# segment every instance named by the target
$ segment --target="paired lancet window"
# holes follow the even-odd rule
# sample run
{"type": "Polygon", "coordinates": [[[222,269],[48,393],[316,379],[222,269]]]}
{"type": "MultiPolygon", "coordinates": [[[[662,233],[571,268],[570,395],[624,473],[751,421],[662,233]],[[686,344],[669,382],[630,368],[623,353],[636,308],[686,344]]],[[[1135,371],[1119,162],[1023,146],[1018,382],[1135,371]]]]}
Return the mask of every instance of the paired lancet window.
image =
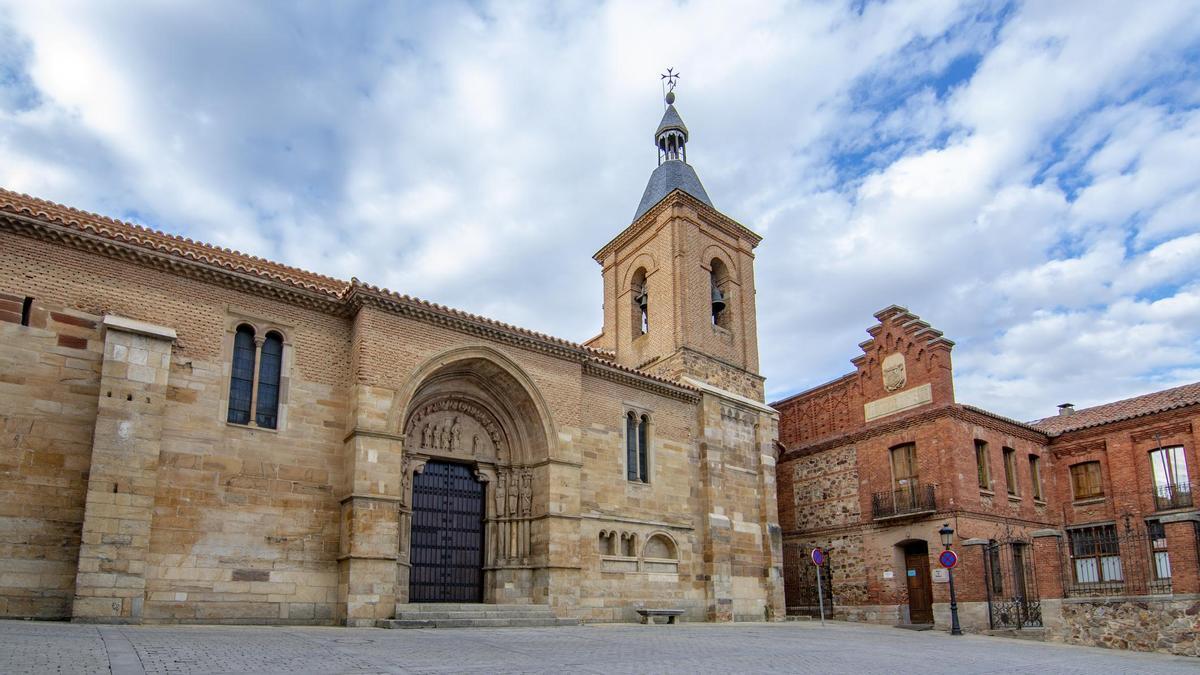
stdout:
{"type": "Polygon", "coordinates": [[[235,335],[231,369],[228,414],[227,419],[229,423],[250,425],[253,412],[254,425],[263,428],[275,429],[278,425],[278,414],[280,399],[280,384],[282,372],[283,338],[278,332],[270,331],[261,339],[256,337],[254,328],[246,324],[238,325],[235,335]]]}
{"type": "Polygon", "coordinates": [[[632,482],[649,483],[649,416],[645,414],[640,415],[631,411],[626,414],[626,457],[627,479],[632,482]]]}

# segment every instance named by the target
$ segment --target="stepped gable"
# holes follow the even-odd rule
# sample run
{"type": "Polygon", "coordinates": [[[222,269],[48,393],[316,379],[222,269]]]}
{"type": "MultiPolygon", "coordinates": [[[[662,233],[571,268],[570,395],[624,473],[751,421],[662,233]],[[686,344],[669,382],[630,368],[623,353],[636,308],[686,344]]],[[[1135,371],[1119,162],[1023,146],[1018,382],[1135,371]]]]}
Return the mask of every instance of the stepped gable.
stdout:
{"type": "Polygon", "coordinates": [[[941,350],[948,352],[953,348],[954,342],[944,337],[943,332],[936,329],[906,308],[898,305],[891,305],[873,314],[879,323],[866,330],[871,337],[858,345],[864,353],[851,361],[860,371],[877,363],[890,352],[901,351],[921,361],[929,354],[941,350]]]}
{"type": "Polygon", "coordinates": [[[1029,422],[1030,425],[1050,435],[1055,436],[1069,432],[1200,404],[1200,381],[1181,386],[1127,399],[1078,410],[1070,414],[1053,416],[1029,422]]]}

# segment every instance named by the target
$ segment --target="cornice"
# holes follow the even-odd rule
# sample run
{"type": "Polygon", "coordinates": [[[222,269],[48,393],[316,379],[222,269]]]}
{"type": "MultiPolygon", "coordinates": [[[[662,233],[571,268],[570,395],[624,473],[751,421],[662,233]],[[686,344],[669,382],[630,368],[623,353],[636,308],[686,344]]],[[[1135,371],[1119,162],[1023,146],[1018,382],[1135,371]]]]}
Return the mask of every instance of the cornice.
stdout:
{"type": "Polygon", "coordinates": [[[948,404],[877,424],[869,427],[828,437],[819,441],[789,449],[780,458],[780,462],[810,455],[843,446],[861,442],[882,435],[892,433],[947,417],[971,424],[975,424],[1043,444],[1048,442],[1047,436],[1030,428],[978,410],[957,404],[948,404]]]}
{"type": "Polygon", "coordinates": [[[660,214],[682,202],[709,217],[714,225],[732,237],[749,240],[751,249],[757,246],[763,238],[745,226],[732,219],[680,189],[676,188],[659,202],[610,241],[593,255],[593,259],[602,264],[604,259],[614,251],[626,244],[655,222],[660,214]]]}
{"type": "Polygon", "coordinates": [[[689,387],[661,378],[640,373],[609,362],[593,359],[584,363],[583,370],[585,374],[614,382],[647,390],[665,396],[693,403],[700,400],[700,393],[689,387]]]}
{"type": "Polygon", "coordinates": [[[342,304],[336,294],[328,290],[291,284],[281,279],[268,278],[181,251],[165,252],[126,241],[105,237],[82,230],[9,213],[0,213],[0,227],[33,239],[77,249],[121,261],[134,263],[169,273],[210,283],[240,291],[335,315],[344,315],[342,304]]]}

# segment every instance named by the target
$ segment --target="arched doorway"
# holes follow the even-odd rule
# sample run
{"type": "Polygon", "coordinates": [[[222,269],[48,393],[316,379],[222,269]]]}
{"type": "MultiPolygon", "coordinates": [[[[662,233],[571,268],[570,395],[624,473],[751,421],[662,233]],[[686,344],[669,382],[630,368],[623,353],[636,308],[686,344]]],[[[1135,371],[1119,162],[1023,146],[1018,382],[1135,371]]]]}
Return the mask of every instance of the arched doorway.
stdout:
{"type": "Polygon", "coordinates": [[[546,524],[537,517],[546,501],[545,469],[552,432],[541,397],[521,370],[503,356],[485,348],[470,348],[442,356],[419,370],[410,394],[399,397],[404,443],[400,513],[397,588],[400,602],[546,602],[545,574],[538,574],[547,565],[548,549],[536,532],[546,524]]]}

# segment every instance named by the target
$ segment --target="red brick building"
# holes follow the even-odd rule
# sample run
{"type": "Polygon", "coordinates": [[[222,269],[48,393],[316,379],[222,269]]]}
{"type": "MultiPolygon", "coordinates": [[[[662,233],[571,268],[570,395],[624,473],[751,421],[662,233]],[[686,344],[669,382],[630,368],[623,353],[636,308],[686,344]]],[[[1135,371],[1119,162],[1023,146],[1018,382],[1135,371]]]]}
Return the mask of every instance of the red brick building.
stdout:
{"type": "Polygon", "coordinates": [[[960,561],[954,573],[960,618],[965,630],[1024,630],[1074,642],[1199,654],[1200,576],[1197,565],[1198,513],[1192,495],[1199,469],[1196,422],[1200,420],[1200,383],[1077,411],[1065,404],[1057,415],[1025,424],[954,400],[950,339],[901,306],[880,310],[850,374],[773,404],[780,411],[779,510],[784,539],[786,601],[791,613],[816,613],[816,573],[807,556],[814,546],[826,550],[829,563],[822,578],[832,617],[883,623],[949,628],[949,577],[936,560],[943,547],[937,530],[949,522],[960,561]]]}

